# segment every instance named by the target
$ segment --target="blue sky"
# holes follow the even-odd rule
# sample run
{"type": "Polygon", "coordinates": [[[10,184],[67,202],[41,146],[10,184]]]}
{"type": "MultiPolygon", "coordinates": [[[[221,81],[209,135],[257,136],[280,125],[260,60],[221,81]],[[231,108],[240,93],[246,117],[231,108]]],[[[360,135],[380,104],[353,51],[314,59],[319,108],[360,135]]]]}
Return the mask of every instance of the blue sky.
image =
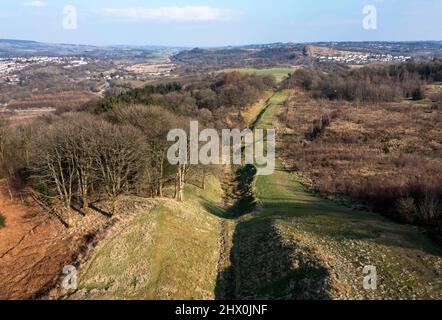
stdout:
{"type": "Polygon", "coordinates": [[[23,39],[57,43],[71,43],[105,45],[121,44],[144,45],[196,46],[214,46],[282,42],[389,40],[442,40],[442,0],[436,0],[221,0],[67,0],[0,0],[0,38],[13,39],[23,39]],[[374,5],[377,9],[377,30],[365,30],[362,26],[364,5],[374,5]],[[77,13],[77,30],[67,30],[63,28],[63,8],[67,5],[75,6],[77,13]]]}

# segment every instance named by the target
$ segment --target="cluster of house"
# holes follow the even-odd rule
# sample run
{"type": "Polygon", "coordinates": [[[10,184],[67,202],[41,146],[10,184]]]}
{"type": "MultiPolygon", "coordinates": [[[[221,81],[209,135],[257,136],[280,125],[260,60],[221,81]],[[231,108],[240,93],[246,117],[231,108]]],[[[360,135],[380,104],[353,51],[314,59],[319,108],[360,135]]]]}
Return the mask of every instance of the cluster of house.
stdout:
{"type": "Polygon", "coordinates": [[[65,59],[66,66],[63,67],[66,68],[74,68],[86,65],[88,65],[88,61],[83,58],[75,59],[77,58],[68,58],[67,62],[65,59]]]}
{"type": "Polygon", "coordinates": [[[20,77],[16,74],[27,66],[27,63],[20,60],[16,60],[20,58],[5,59],[7,58],[1,58],[0,61],[0,80],[2,80],[5,82],[12,83],[16,83],[20,81],[20,77]]]}
{"type": "Polygon", "coordinates": [[[83,65],[87,65],[88,63],[85,58],[67,57],[56,57],[43,56],[39,57],[22,57],[4,58],[0,58],[0,82],[4,82],[12,84],[21,82],[21,80],[19,75],[22,70],[28,67],[34,66],[55,65],[64,65],[64,68],[71,68],[78,67],[83,65]]]}
{"type": "Polygon", "coordinates": [[[357,64],[355,65],[362,64],[360,65],[378,62],[386,62],[384,63],[393,62],[404,62],[409,61],[413,58],[406,56],[394,56],[390,54],[348,54],[350,55],[332,56],[318,56],[317,58],[319,62],[337,62],[349,64],[357,64]]]}

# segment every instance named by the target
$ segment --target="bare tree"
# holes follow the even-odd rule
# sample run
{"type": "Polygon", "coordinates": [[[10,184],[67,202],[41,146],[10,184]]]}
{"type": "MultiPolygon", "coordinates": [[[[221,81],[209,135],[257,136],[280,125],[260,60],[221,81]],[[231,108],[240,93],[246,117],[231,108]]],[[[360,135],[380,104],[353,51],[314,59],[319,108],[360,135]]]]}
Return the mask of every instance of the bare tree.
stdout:
{"type": "Polygon", "coordinates": [[[165,174],[168,163],[166,158],[168,149],[170,145],[166,138],[169,130],[182,127],[185,122],[184,118],[172,112],[167,110],[163,107],[155,106],[139,106],[123,107],[116,108],[109,113],[108,117],[112,122],[129,124],[140,130],[144,136],[144,140],[147,146],[145,157],[148,163],[144,176],[147,178],[145,182],[149,184],[150,194],[153,197],[163,197],[163,191],[165,180],[165,174]]]}
{"type": "Polygon", "coordinates": [[[112,213],[115,213],[118,197],[126,191],[130,180],[136,178],[143,166],[144,158],[143,141],[141,133],[132,126],[120,126],[109,124],[103,120],[97,128],[97,148],[95,157],[97,169],[100,173],[100,180],[103,184],[104,189],[107,195],[112,201],[112,213]]]}
{"type": "Polygon", "coordinates": [[[76,114],[69,117],[72,122],[74,127],[73,134],[70,138],[70,147],[75,167],[78,189],[83,210],[86,213],[89,207],[89,194],[95,178],[95,156],[97,147],[96,134],[97,126],[99,126],[102,120],[98,120],[91,117],[91,115],[81,114],[76,114]]]}
{"type": "Polygon", "coordinates": [[[175,199],[178,201],[184,201],[184,194],[185,186],[187,181],[186,179],[188,174],[191,167],[190,165],[186,164],[180,164],[177,166],[177,170],[175,184],[175,199]]]}
{"type": "Polygon", "coordinates": [[[60,121],[53,125],[45,128],[34,136],[34,144],[32,162],[30,168],[38,184],[44,184],[54,189],[65,209],[70,212],[76,171],[75,170],[75,159],[71,147],[72,126],[63,121],[60,121]]]}

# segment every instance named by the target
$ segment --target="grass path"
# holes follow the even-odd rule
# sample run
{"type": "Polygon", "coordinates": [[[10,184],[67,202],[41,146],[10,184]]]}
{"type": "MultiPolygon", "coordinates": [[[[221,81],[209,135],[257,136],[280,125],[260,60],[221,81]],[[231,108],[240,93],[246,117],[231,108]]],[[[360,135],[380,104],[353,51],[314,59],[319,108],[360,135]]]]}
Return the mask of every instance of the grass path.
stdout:
{"type": "MultiPolygon", "coordinates": [[[[253,221],[269,221],[278,228],[283,236],[293,237],[295,241],[305,246],[319,257],[327,267],[336,289],[332,298],[351,299],[411,299],[442,298],[442,251],[415,227],[397,224],[375,213],[356,211],[330,201],[317,197],[304,188],[296,175],[286,171],[279,160],[275,174],[257,178],[255,187],[257,196],[261,203],[262,209],[247,219],[249,224],[253,221]],[[368,265],[376,266],[378,275],[378,289],[373,291],[363,290],[363,267],[368,265]]],[[[278,128],[279,133],[282,129],[276,119],[283,103],[288,97],[289,91],[281,91],[272,98],[268,107],[256,124],[256,128],[278,128]]]]}

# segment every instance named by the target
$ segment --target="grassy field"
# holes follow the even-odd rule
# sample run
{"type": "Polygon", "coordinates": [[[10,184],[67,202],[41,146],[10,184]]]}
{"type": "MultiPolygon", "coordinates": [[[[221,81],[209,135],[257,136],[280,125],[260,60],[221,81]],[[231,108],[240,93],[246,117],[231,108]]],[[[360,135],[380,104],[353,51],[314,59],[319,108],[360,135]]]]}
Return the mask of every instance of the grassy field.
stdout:
{"type": "MultiPolygon", "coordinates": [[[[270,224],[279,231],[280,241],[304,246],[307,251],[314,254],[328,270],[328,281],[334,284],[331,298],[374,299],[403,298],[407,299],[442,298],[440,278],[442,270],[442,251],[415,227],[394,223],[375,213],[357,211],[311,194],[301,183],[296,175],[286,170],[279,160],[277,172],[270,176],[257,177],[255,186],[256,194],[261,203],[262,208],[256,213],[237,226],[237,230],[243,233],[243,238],[260,225],[270,224]],[[376,265],[379,277],[379,286],[377,291],[367,291],[363,289],[363,268],[367,265],[376,265]]],[[[282,129],[276,118],[282,102],[288,97],[289,92],[283,91],[276,95],[256,124],[256,128],[272,128],[276,126],[280,132],[282,129]]],[[[280,283],[270,281],[266,288],[278,287],[280,283]]],[[[313,278],[320,268],[315,268],[313,278]]]]}
{"type": "Polygon", "coordinates": [[[79,290],[70,298],[79,299],[190,299],[214,299],[220,244],[221,222],[217,215],[221,215],[222,211],[217,206],[221,201],[220,185],[215,179],[211,178],[205,191],[193,186],[189,186],[185,203],[179,203],[172,200],[161,200],[154,209],[139,216],[127,224],[120,227],[96,249],[93,255],[79,271],[79,290]]]}
{"type": "Polygon", "coordinates": [[[230,68],[232,69],[227,69],[220,71],[223,72],[229,72],[236,71],[247,74],[255,74],[261,76],[273,76],[278,80],[276,81],[281,81],[296,70],[295,68],[268,68],[264,69],[250,68],[230,68]]]}

